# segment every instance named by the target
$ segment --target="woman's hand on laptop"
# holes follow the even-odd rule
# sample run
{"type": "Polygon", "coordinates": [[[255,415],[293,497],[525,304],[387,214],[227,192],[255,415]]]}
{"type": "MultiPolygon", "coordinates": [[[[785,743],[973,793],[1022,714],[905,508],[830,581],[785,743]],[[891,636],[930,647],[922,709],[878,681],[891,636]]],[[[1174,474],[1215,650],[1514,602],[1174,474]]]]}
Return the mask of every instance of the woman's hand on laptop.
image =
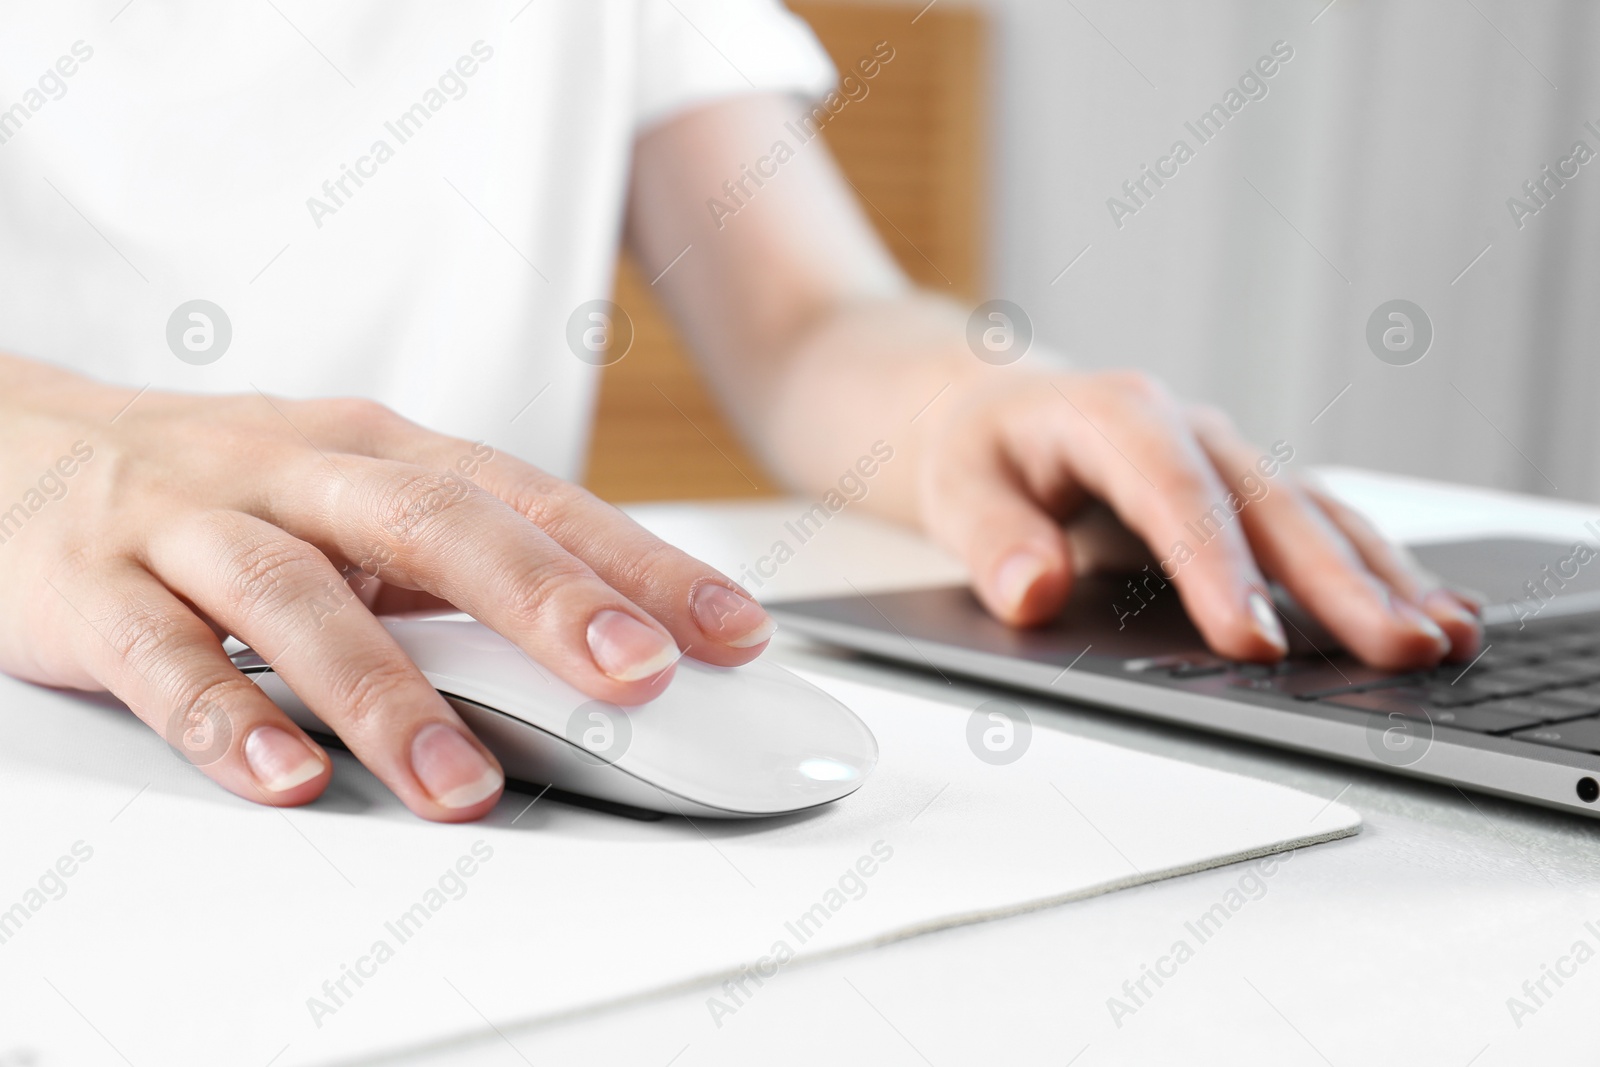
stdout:
{"type": "Polygon", "coordinates": [[[781,179],[763,182],[730,220],[707,214],[705,196],[769,147],[796,104],[777,96],[740,98],[693,110],[651,129],[637,144],[629,225],[630,245],[695,344],[730,412],[770,465],[791,484],[825,494],[875,441],[895,455],[877,471],[860,507],[916,524],[965,560],[980,600],[1001,620],[1024,627],[1046,621],[1060,609],[1078,572],[1123,564],[1151,567],[1152,587],[1169,580],[1212,648],[1231,659],[1271,660],[1284,653],[1283,625],[1267,599],[1268,579],[1280,582],[1346,646],[1371,664],[1408,668],[1475,653],[1480,631],[1470,605],[1417,572],[1357,515],[1286,470],[1294,441],[1263,453],[1242,439],[1221,413],[1185,406],[1148,377],[1134,373],[1048,373],[1051,356],[1039,350],[998,367],[976,347],[973,305],[948,298],[953,280],[915,245],[904,250],[934,278],[926,291],[912,285],[871,226],[877,207],[865,208],[819,142],[784,163],[781,179]]]}
{"type": "Polygon", "coordinates": [[[1346,647],[1375,667],[1407,669],[1474,655],[1481,636],[1477,605],[1425,575],[1357,513],[1288,470],[1296,452],[1287,440],[1262,451],[1242,438],[1226,415],[1216,409],[1182,404],[1149,376],[1128,372],[1043,375],[1000,371],[974,386],[932,423],[921,438],[918,512],[930,534],[967,560],[978,597],[995,616],[1019,627],[1043,623],[1060,610],[1078,573],[1112,568],[1140,572],[1123,603],[1107,604],[1106,611],[1131,614],[1170,582],[1213,650],[1239,660],[1274,660],[1286,650],[1283,618],[1271,604],[1267,580],[1279,582],[1346,647]]]}
{"type": "Polygon", "coordinates": [[[171,742],[220,711],[232,741],[203,771],[241,797],[274,805],[302,804],[323,792],[331,770],[327,755],[228,660],[220,638],[231,633],[252,646],[362,761],[420,816],[449,821],[476,818],[492,807],[504,782],[499,766],[376,620],[376,613],[457,606],[495,628],[556,674],[595,698],[622,704],[642,703],[667,686],[680,651],[721,666],[746,662],[762,650],[774,624],[731,580],[660,541],[584,491],[480,444],[433,434],[366,400],[288,401],[257,394],[201,397],[107,387],[45,365],[0,356],[0,670],[42,684],[112,692],[171,742]]]}

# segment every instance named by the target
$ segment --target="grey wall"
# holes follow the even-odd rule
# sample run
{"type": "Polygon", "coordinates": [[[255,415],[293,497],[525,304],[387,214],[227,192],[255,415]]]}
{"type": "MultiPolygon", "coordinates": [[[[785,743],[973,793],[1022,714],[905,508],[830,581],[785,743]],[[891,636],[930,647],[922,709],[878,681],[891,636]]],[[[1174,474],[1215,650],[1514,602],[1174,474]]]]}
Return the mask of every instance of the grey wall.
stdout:
{"type": "Polygon", "coordinates": [[[1600,83],[1600,9],[1589,3],[1512,4],[1501,0],[1335,0],[1287,4],[1222,0],[1183,5],[1142,0],[989,0],[996,17],[995,292],[1024,306],[1042,337],[1088,367],[1148,367],[1182,392],[1221,403],[1259,440],[1288,439],[1306,462],[1339,462],[1553,495],[1600,501],[1596,283],[1600,275],[1600,155],[1519,229],[1505,201],[1581,140],[1600,154],[1600,83]],[[1421,305],[1436,331],[1426,356],[1409,366],[1386,365],[1369,350],[1364,334],[1370,313],[1392,297],[1421,305]],[[1288,41],[1295,55],[1208,145],[1185,129],[1279,40],[1288,41]],[[1196,155],[1118,230],[1105,202],[1182,136],[1196,155]],[[1065,275],[1057,275],[1086,245],[1090,249],[1065,275]]]}

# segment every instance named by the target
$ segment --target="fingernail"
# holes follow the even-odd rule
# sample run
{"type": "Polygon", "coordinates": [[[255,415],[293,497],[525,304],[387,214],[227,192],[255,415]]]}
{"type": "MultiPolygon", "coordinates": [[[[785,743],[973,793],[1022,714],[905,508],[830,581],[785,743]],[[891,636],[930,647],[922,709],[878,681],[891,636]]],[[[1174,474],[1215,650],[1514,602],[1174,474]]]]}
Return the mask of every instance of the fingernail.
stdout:
{"type": "Polygon", "coordinates": [[[275,726],[260,726],[245,739],[244,752],[247,765],[259,784],[268,792],[285,792],[319,775],[326,765],[322,759],[298,738],[275,726]]]}
{"type": "Polygon", "coordinates": [[[1474,627],[1478,625],[1479,619],[1458,596],[1444,590],[1434,590],[1423,597],[1423,607],[1428,615],[1440,614],[1464,625],[1474,627]]]}
{"type": "Polygon", "coordinates": [[[1391,594],[1389,598],[1392,613],[1401,623],[1421,632],[1430,638],[1444,651],[1448,651],[1451,646],[1450,640],[1437,623],[1412,604],[1391,594]]]}
{"type": "Polygon", "coordinates": [[[608,608],[596,614],[587,628],[587,641],[595,662],[604,673],[618,681],[632,682],[656,675],[673,664],[678,657],[678,649],[670,638],[628,614],[608,608]]]}
{"type": "Polygon", "coordinates": [[[775,621],[754,601],[724,586],[708,583],[699,588],[693,596],[692,608],[696,621],[702,630],[732,648],[748,648],[768,640],[777,629],[775,621]]]}
{"type": "Polygon", "coordinates": [[[411,760],[414,773],[433,799],[444,808],[461,809],[478,804],[498,791],[503,785],[503,774],[488,763],[481,753],[455,729],[442,723],[430,723],[419,731],[412,743],[411,760]]]}
{"type": "Polygon", "coordinates": [[[1286,636],[1273,607],[1263,595],[1252,592],[1248,599],[1249,610],[1255,623],[1258,634],[1283,653],[1287,653],[1288,647],[1286,636]]]}
{"type": "Polygon", "coordinates": [[[1048,570],[1048,563],[1035,552],[1025,550],[1014,553],[1004,560],[994,574],[995,587],[1003,606],[1011,611],[1020,611],[1028,594],[1036,583],[1048,570]]]}
{"type": "Polygon", "coordinates": [[[1459,603],[1462,607],[1476,618],[1481,618],[1487,602],[1482,596],[1473,592],[1461,589],[1449,589],[1443,591],[1459,603]]]}

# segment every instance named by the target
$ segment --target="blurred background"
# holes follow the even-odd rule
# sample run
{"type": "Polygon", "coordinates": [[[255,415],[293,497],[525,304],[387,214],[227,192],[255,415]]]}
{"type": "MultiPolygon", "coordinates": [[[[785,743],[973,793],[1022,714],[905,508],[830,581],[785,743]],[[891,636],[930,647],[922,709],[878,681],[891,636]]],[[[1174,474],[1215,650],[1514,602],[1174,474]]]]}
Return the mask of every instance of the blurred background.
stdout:
{"type": "MultiPolygon", "coordinates": [[[[1308,0],[1304,2],[1048,0],[898,2],[792,0],[839,64],[890,41],[897,57],[825,133],[888,244],[914,279],[971,307],[996,296],[1020,304],[1036,328],[1036,362],[1047,345],[1081,368],[1136,367],[1154,372],[1180,393],[1224,406],[1257,441],[1292,443],[1298,468],[1332,462],[1582,500],[1600,500],[1600,364],[1594,348],[1600,301],[1600,93],[1593,54],[1600,37],[1600,6],[1571,0],[1533,5],[1494,0],[1308,0]],[[1432,325],[1432,342],[1420,360],[1380,359],[1368,341],[1368,318],[1393,299],[1412,301],[1432,325]],[[1240,85],[1261,59],[1288,53],[1271,75],[1240,85]],[[1220,132],[1191,130],[1217,104],[1228,113],[1220,132]],[[1193,150],[1186,162],[1159,163],[1181,139],[1193,150]],[[1158,188],[1143,168],[1177,168],[1158,188]]],[[[727,429],[641,279],[624,262],[617,299],[637,320],[634,349],[605,373],[586,482],[613,501],[768,494],[782,490],[727,429]]]]}

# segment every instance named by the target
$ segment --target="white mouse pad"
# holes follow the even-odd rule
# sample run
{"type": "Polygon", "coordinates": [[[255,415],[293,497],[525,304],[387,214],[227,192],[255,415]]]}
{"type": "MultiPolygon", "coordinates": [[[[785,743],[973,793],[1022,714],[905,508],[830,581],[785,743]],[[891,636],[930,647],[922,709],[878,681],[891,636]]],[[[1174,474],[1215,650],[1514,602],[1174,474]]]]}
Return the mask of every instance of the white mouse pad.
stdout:
{"type": "Polygon", "coordinates": [[[709,987],[704,1026],[713,1033],[796,960],[1044,906],[1357,832],[1360,816],[1344,806],[1278,786],[1058,733],[1036,719],[1021,758],[1001,763],[1023,738],[999,721],[959,708],[810,674],[867,720],[881,742],[881,765],[859,793],[818,813],[757,822],[638,822],[513,793],[480,825],[440,826],[417,821],[351,758],[340,755],[331,793],[311,808],[282,812],[246,804],[213,787],[119,706],[0,679],[0,802],[5,829],[0,858],[0,1060],[13,1051],[37,1064],[250,1065],[278,1067],[335,1062],[514,1025],[749,968],[720,992],[709,987]]]}

